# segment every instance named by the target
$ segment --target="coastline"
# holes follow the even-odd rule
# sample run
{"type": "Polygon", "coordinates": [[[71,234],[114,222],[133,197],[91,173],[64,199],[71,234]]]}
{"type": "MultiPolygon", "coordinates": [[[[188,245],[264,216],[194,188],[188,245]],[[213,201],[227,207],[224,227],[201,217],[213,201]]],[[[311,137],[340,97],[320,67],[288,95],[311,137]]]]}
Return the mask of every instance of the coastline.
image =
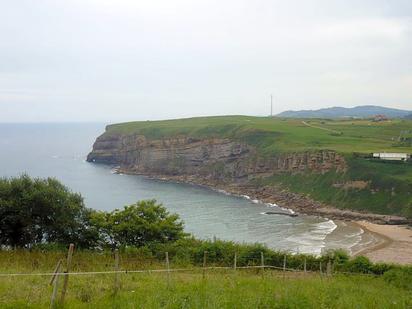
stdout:
{"type": "Polygon", "coordinates": [[[224,192],[238,196],[247,196],[252,200],[258,200],[267,204],[275,204],[279,207],[285,209],[290,210],[299,214],[303,214],[322,217],[323,218],[346,221],[366,221],[378,224],[401,225],[412,224],[412,220],[403,217],[392,215],[385,215],[339,209],[314,200],[308,196],[301,194],[292,192],[282,187],[276,185],[257,187],[244,183],[231,183],[198,177],[194,175],[176,175],[176,176],[148,173],[135,172],[131,170],[119,167],[115,169],[116,173],[146,176],[151,179],[169,181],[204,186],[211,189],[224,192]]]}
{"type": "Polygon", "coordinates": [[[365,221],[357,221],[355,223],[368,232],[376,235],[380,238],[380,242],[374,245],[365,248],[354,255],[362,255],[367,257],[374,262],[381,262],[401,264],[405,265],[412,264],[412,229],[401,225],[380,225],[365,221]]]}
{"type": "Polygon", "coordinates": [[[309,197],[294,193],[279,187],[270,187],[257,188],[243,184],[235,183],[231,184],[204,179],[194,176],[176,176],[138,173],[122,168],[116,168],[114,172],[124,174],[139,175],[147,177],[151,179],[196,185],[205,187],[222,193],[245,198],[269,205],[275,205],[287,213],[295,213],[320,217],[344,222],[355,225],[367,233],[372,238],[369,242],[356,245],[350,253],[353,256],[363,255],[369,258],[374,262],[380,262],[404,264],[412,264],[412,229],[408,229],[406,224],[411,222],[403,217],[365,213],[343,210],[331,207],[310,199],[309,197]]]}

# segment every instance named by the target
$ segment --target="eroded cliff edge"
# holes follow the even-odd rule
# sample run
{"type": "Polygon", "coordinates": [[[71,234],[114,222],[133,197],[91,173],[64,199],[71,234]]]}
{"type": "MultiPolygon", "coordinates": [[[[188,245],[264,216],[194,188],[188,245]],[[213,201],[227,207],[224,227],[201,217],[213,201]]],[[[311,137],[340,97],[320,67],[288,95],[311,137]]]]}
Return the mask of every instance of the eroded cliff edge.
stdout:
{"type": "Polygon", "coordinates": [[[142,135],[103,134],[96,141],[93,147],[93,151],[88,155],[87,161],[117,165],[131,172],[146,174],[193,176],[201,177],[206,179],[227,182],[239,182],[284,172],[297,173],[307,171],[323,173],[333,169],[339,172],[344,172],[346,168],[345,158],[333,151],[324,150],[312,152],[291,153],[267,156],[258,154],[255,148],[247,144],[227,139],[212,138],[198,139],[187,137],[180,137],[164,139],[148,139],[142,135]]]}
{"type": "Polygon", "coordinates": [[[286,187],[274,184],[268,185],[262,183],[258,184],[259,180],[275,175],[305,173],[323,174],[333,170],[337,173],[345,173],[347,165],[344,157],[334,151],[328,150],[305,151],[292,153],[283,153],[266,155],[258,152],[256,148],[243,142],[224,138],[196,138],[185,136],[179,136],[168,138],[152,139],[140,134],[124,134],[107,132],[97,138],[92,150],[86,161],[118,166],[122,172],[146,175],[151,177],[168,179],[205,185],[240,195],[244,194],[261,200],[265,202],[276,203],[281,206],[293,209],[301,213],[314,214],[333,218],[357,220],[362,219],[380,223],[389,223],[394,224],[405,223],[406,219],[401,217],[363,213],[337,209],[318,202],[305,195],[290,192],[286,187]]]}

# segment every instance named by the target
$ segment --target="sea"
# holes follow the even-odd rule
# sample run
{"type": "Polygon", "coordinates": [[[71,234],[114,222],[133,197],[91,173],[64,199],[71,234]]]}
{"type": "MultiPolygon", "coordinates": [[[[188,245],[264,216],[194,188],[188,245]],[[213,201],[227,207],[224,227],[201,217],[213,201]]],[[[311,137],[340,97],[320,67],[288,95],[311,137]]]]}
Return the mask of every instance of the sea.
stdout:
{"type": "Polygon", "coordinates": [[[297,253],[322,254],[328,250],[340,248],[352,253],[356,252],[376,241],[375,236],[366,232],[355,224],[311,216],[303,215],[292,217],[264,213],[279,210],[276,206],[262,203],[244,196],[236,196],[201,186],[151,179],[144,176],[118,174],[112,166],[89,163],[85,160],[96,138],[105,131],[105,123],[70,123],[0,124],[0,177],[11,177],[27,174],[33,177],[54,177],[63,183],[73,191],[82,194],[87,207],[101,210],[110,211],[146,199],[155,199],[162,204],[172,213],[177,213],[184,222],[186,231],[201,239],[211,239],[215,238],[243,243],[262,243],[273,249],[297,253]]]}

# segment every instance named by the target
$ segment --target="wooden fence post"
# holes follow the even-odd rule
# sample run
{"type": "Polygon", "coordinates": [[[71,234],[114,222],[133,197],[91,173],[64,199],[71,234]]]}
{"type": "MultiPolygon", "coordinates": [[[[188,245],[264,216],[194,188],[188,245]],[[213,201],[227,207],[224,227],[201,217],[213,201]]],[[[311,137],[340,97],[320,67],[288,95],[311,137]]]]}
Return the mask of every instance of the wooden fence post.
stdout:
{"type": "Polygon", "coordinates": [[[265,268],[264,259],[264,254],[265,253],[261,252],[261,270],[262,280],[264,277],[264,266],[265,268]]]}
{"type": "Polygon", "coordinates": [[[170,284],[170,268],[169,257],[168,252],[165,252],[166,265],[167,273],[167,277],[168,287],[170,284]]]}
{"type": "Polygon", "coordinates": [[[54,271],[54,274],[51,279],[49,284],[52,285],[53,283],[53,289],[50,304],[50,308],[53,309],[55,308],[56,304],[56,296],[57,296],[59,276],[58,273],[60,273],[61,266],[62,262],[62,260],[59,260],[54,271]]]}
{"type": "Polygon", "coordinates": [[[235,252],[234,257],[234,265],[233,268],[234,266],[234,270],[236,273],[237,265],[237,252],[235,252]]]}
{"type": "Polygon", "coordinates": [[[307,261],[305,256],[304,261],[304,271],[306,274],[307,270],[307,261]]]}
{"type": "Polygon", "coordinates": [[[62,262],[61,258],[56,265],[56,266],[53,272],[53,275],[49,283],[49,285],[52,285],[57,275],[57,272],[58,274],[60,269],[62,262]]]}
{"type": "Polygon", "coordinates": [[[69,246],[67,258],[67,262],[66,269],[64,277],[63,288],[61,294],[60,302],[63,306],[64,303],[64,300],[66,293],[68,285],[69,275],[70,270],[71,266],[72,257],[74,249],[74,244],[70,244],[69,246]]]}
{"type": "Polygon", "coordinates": [[[120,271],[119,262],[120,264],[119,257],[119,250],[117,249],[116,248],[114,252],[115,256],[115,262],[114,266],[115,272],[115,279],[114,294],[117,295],[117,294],[120,289],[120,276],[119,269],[120,271]]]}
{"type": "Polygon", "coordinates": [[[329,259],[328,261],[326,271],[327,272],[327,276],[331,276],[331,263],[329,259]]]}
{"type": "Polygon", "coordinates": [[[320,271],[320,275],[322,275],[322,261],[320,261],[319,266],[320,271]]]}
{"type": "Polygon", "coordinates": [[[284,273],[286,270],[286,255],[284,255],[283,268],[284,273]]]}
{"type": "Polygon", "coordinates": [[[205,279],[206,272],[206,268],[207,254],[209,252],[205,251],[204,250],[203,261],[203,279],[205,279]]]}

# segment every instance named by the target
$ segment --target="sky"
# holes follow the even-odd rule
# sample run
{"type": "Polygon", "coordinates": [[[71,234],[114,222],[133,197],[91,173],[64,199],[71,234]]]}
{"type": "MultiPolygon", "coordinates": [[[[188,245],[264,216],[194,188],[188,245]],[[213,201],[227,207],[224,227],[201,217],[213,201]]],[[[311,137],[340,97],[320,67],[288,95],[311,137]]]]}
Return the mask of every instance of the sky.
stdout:
{"type": "Polygon", "coordinates": [[[270,94],[274,95],[274,114],[286,110],[315,109],[333,106],[379,105],[412,110],[412,0],[247,0],[0,0],[0,122],[67,122],[80,121],[113,122],[212,115],[239,114],[267,116],[270,112],[270,94]]]}

